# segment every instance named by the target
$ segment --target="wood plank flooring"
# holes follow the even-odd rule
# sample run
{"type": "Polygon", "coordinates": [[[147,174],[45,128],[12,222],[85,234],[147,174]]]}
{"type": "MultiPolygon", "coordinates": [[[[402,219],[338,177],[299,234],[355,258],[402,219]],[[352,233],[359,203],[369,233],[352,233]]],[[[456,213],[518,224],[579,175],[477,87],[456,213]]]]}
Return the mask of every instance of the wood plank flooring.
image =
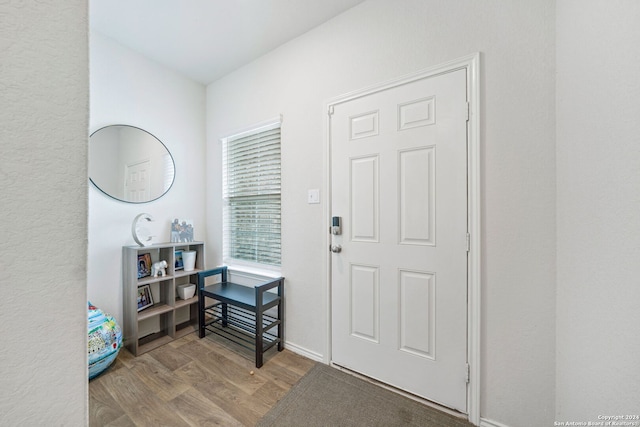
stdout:
{"type": "Polygon", "coordinates": [[[316,362],[286,350],[281,352],[271,351],[265,355],[265,362],[261,369],[255,369],[252,353],[242,348],[232,348],[233,344],[227,344],[214,336],[198,339],[197,334],[193,333],[138,357],[133,357],[125,348],[121,350],[116,361],[109,369],[89,382],[89,426],[254,426],[316,362]]]}

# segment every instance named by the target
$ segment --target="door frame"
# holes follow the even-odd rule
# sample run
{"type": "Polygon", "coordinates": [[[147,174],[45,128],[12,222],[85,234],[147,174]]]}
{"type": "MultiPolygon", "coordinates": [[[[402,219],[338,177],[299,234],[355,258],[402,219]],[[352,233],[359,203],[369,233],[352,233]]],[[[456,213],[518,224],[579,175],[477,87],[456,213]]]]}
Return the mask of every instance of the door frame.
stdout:
{"type": "MultiPolygon", "coordinates": [[[[467,362],[469,366],[469,382],[467,386],[467,414],[471,423],[480,426],[480,404],[481,362],[480,358],[481,322],[481,225],[480,114],[480,52],[476,53],[388,81],[335,97],[325,102],[323,111],[325,123],[323,168],[325,175],[326,190],[324,247],[328,248],[331,243],[330,226],[332,210],[331,177],[331,116],[334,106],[390,88],[422,79],[462,69],[467,69],[467,98],[469,102],[469,119],[467,125],[467,213],[468,217],[467,225],[470,238],[467,262],[467,362]]],[[[327,250],[323,258],[326,289],[326,341],[323,362],[329,365],[332,361],[332,350],[331,263],[331,253],[327,250]]]]}

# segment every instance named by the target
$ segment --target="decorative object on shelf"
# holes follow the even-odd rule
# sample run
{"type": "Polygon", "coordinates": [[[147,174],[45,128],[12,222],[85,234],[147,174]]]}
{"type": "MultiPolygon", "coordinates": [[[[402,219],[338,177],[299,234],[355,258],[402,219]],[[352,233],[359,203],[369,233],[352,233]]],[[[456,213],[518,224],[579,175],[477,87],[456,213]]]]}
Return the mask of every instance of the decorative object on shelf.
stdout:
{"type": "Polygon", "coordinates": [[[183,251],[182,254],[184,267],[184,271],[192,271],[195,269],[196,255],[196,251],[183,251]]]}
{"type": "Polygon", "coordinates": [[[138,255],[138,279],[146,277],[151,275],[151,258],[150,253],[146,253],[138,255]]]}
{"type": "Polygon", "coordinates": [[[188,284],[177,285],[177,291],[179,296],[182,300],[186,300],[192,298],[195,294],[196,286],[195,284],[188,283],[188,284]]]}
{"type": "Polygon", "coordinates": [[[122,333],[119,326],[113,317],[94,306],[88,301],[88,373],[89,379],[96,377],[111,365],[116,358],[122,345],[122,333]]]}
{"type": "Polygon", "coordinates": [[[154,304],[152,295],[151,290],[149,285],[138,286],[137,301],[137,310],[138,312],[147,308],[154,304]]]}
{"type": "Polygon", "coordinates": [[[174,270],[182,270],[184,266],[183,261],[182,250],[176,250],[174,256],[175,261],[174,270]]]}
{"type": "Polygon", "coordinates": [[[162,277],[166,277],[166,273],[167,263],[165,260],[162,260],[152,264],[151,273],[151,274],[154,278],[158,277],[159,272],[162,277]]]}
{"type": "Polygon", "coordinates": [[[171,243],[190,242],[194,242],[194,235],[193,220],[180,220],[176,217],[171,224],[171,243]]]}
{"type": "Polygon", "coordinates": [[[151,246],[153,243],[153,236],[148,228],[145,227],[146,223],[153,221],[153,217],[149,214],[145,213],[141,213],[134,218],[132,225],[132,234],[135,241],[141,246],[151,246]]]}

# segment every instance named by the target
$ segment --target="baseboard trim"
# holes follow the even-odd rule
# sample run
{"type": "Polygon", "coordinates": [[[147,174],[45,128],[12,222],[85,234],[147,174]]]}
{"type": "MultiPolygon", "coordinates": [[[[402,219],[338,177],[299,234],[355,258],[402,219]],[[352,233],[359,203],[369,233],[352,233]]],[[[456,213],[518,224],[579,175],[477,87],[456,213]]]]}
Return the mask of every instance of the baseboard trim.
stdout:
{"type": "Polygon", "coordinates": [[[510,427],[505,424],[497,422],[498,421],[489,420],[485,418],[481,418],[480,421],[480,427],[510,427]]]}
{"type": "Polygon", "coordinates": [[[291,351],[300,355],[308,358],[317,362],[323,362],[323,355],[305,348],[289,341],[285,341],[285,348],[291,351]]]}

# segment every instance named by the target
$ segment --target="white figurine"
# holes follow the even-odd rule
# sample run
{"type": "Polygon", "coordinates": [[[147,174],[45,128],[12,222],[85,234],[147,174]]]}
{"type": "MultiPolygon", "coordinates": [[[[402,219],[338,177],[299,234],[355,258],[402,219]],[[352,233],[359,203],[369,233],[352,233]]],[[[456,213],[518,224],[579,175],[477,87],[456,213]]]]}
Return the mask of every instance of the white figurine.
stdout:
{"type": "Polygon", "coordinates": [[[163,260],[152,264],[151,272],[153,277],[158,277],[158,273],[162,273],[161,274],[162,277],[166,277],[166,272],[167,262],[163,260]]]}

